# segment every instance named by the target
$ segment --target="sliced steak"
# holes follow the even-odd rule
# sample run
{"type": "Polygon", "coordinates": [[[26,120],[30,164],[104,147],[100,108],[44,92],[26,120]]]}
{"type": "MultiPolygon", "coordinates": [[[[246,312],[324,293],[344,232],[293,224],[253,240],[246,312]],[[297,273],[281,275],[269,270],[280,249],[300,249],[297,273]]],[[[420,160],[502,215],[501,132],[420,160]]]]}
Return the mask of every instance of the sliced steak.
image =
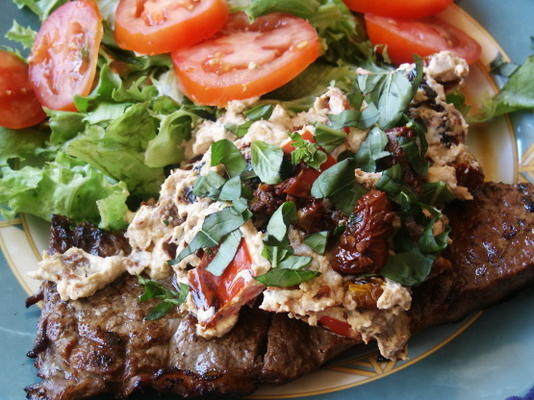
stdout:
{"type": "Polygon", "coordinates": [[[452,244],[445,255],[451,261],[452,267],[444,270],[438,275],[427,281],[415,290],[412,308],[412,318],[414,329],[458,320],[475,310],[479,310],[499,301],[520,289],[534,282],[534,186],[529,184],[512,185],[489,183],[484,183],[473,192],[474,200],[453,204],[446,212],[450,220],[452,244]]]}
{"type": "MultiPolygon", "coordinates": [[[[34,348],[28,355],[34,358],[42,381],[26,388],[28,398],[34,400],[67,400],[84,399],[106,393],[116,398],[123,398],[140,391],[152,389],[188,397],[216,394],[226,395],[251,393],[260,382],[284,382],[317,368],[323,363],[354,344],[354,342],[281,315],[271,317],[270,313],[247,307],[243,308],[239,321],[230,333],[219,339],[206,340],[195,335],[195,320],[191,317],[171,314],[155,321],[147,321],[143,318],[153,304],[137,302],[142,290],[136,278],[126,274],[91,297],[75,301],[64,302],[60,298],[53,283],[45,282],[41,288],[44,305],[34,348]]],[[[60,240],[50,242],[50,251],[66,251],[69,245],[78,245],[87,251],[104,255],[110,255],[125,250],[120,239],[88,225],[84,226],[84,237],[74,241],[61,233],[71,228],[67,219],[55,218],[52,227],[52,237],[60,240]],[[95,247],[94,239],[107,250],[95,247]]]]}

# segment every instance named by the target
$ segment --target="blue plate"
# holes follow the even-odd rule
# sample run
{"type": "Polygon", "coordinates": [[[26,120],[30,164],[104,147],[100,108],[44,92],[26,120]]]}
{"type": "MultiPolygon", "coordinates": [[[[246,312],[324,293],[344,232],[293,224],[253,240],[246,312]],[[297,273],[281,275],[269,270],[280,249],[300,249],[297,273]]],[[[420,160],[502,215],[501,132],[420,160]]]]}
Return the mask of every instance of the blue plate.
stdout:
{"type": "MultiPolygon", "coordinates": [[[[519,294],[514,298],[483,313],[477,320],[475,316],[459,324],[440,327],[426,332],[416,338],[412,347],[412,361],[402,365],[377,365],[360,361],[351,366],[351,359],[346,357],[331,370],[340,370],[367,372],[372,379],[364,379],[365,383],[343,390],[305,397],[309,399],[332,399],[359,398],[371,400],[404,399],[466,399],[503,399],[513,395],[525,395],[534,382],[534,290],[529,290],[519,294]],[[442,337],[438,346],[432,345],[434,336],[442,337]]],[[[23,387],[37,380],[32,362],[24,355],[32,346],[39,309],[24,310],[24,303],[27,294],[20,284],[24,279],[16,269],[17,278],[8,266],[5,257],[0,253],[0,323],[0,339],[3,349],[0,355],[0,364],[4,371],[0,376],[0,399],[11,400],[24,398],[23,387]]],[[[495,0],[465,0],[459,4],[491,33],[516,63],[521,63],[530,52],[530,36],[534,34],[532,22],[534,7],[532,0],[516,0],[512,3],[495,0]]],[[[530,112],[511,117],[515,130],[518,156],[511,175],[504,171],[497,176],[512,176],[516,179],[534,181],[534,116],[530,112]]],[[[0,221],[0,239],[21,257],[30,256],[23,247],[14,250],[11,243],[24,240],[30,231],[39,236],[39,224],[20,220],[7,223],[0,221]]],[[[23,25],[32,24],[36,27],[38,21],[34,16],[16,9],[9,0],[4,0],[0,17],[0,32],[6,32],[15,17],[23,25]]],[[[9,44],[1,39],[0,44],[9,44]]],[[[332,391],[327,389],[315,393],[332,391]]]]}

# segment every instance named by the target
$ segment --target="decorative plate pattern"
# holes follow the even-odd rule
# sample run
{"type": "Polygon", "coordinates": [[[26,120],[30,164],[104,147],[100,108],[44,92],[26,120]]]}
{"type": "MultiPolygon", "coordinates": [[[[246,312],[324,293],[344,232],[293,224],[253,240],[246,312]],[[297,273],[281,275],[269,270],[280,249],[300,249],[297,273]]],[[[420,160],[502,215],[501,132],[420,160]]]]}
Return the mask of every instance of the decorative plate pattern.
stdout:
{"type": "MultiPolygon", "coordinates": [[[[480,312],[459,323],[433,328],[415,337],[410,344],[410,359],[402,362],[381,362],[374,349],[358,348],[333,361],[320,370],[287,385],[262,387],[250,397],[255,399],[300,397],[322,395],[366,384],[361,390],[372,386],[372,382],[400,371],[420,361],[440,349],[463,332],[480,317],[480,312]]],[[[510,118],[500,118],[488,124],[475,127],[471,130],[469,143],[484,167],[488,180],[509,182],[526,181],[534,182],[534,124],[530,115],[520,122],[517,139],[510,118]]],[[[33,293],[39,285],[27,276],[28,271],[34,269],[42,251],[47,246],[48,224],[32,217],[23,216],[9,221],[0,221],[0,246],[13,275],[9,276],[2,271],[0,279],[5,275],[7,279],[0,282],[0,287],[7,291],[14,283],[14,276],[27,294],[33,293]]],[[[507,57],[505,52],[487,31],[462,8],[455,5],[442,14],[442,18],[467,32],[481,43],[484,50],[481,62],[473,67],[465,89],[466,97],[474,103],[483,96],[497,92],[497,85],[489,74],[488,65],[499,52],[507,57]]],[[[4,386],[11,382],[10,373],[4,373],[0,380],[0,390],[9,400],[21,398],[22,387],[35,381],[33,368],[27,360],[19,365],[33,335],[32,325],[39,314],[34,311],[25,315],[26,331],[13,331],[9,324],[15,318],[0,311],[0,341],[12,335],[24,336],[24,340],[12,341],[17,345],[7,351],[12,357],[0,357],[0,363],[11,371],[13,360],[17,360],[17,370],[23,371],[15,380],[15,388],[4,386]],[[27,343],[24,348],[20,343],[27,343]]],[[[23,294],[18,293],[14,296],[19,300],[8,308],[13,312],[22,313],[23,294]]],[[[344,391],[330,395],[340,399],[350,394],[344,391]]],[[[380,390],[374,390],[368,398],[379,398],[380,390]]],[[[445,349],[433,356],[442,355],[445,349]]],[[[9,26],[0,25],[5,31],[9,26]]],[[[357,393],[350,391],[351,397],[357,393]]],[[[9,298],[11,304],[14,297],[9,298]]],[[[534,376],[533,368],[530,375],[534,376]]]]}

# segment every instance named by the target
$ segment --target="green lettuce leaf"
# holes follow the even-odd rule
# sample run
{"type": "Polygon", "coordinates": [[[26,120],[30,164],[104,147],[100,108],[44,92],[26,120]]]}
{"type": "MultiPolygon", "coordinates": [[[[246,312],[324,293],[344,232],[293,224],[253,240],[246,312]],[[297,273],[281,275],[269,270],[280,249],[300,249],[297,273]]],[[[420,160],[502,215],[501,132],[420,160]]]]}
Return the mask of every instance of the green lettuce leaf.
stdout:
{"type": "Polygon", "coordinates": [[[120,229],[126,226],[125,216],[127,211],[126,200],[129,194],[124,183],[112,181],[98,170],[63,153],[59,152],[54,160],[46,163],[41,167],[25,166],[19,169],[14,168],[6,163],[0,164],[0,213],[7,218],[11,218],[18,213],[28,213],[49,220],[52,214],[67,216],[77,222],[86,221],[98,224],[105,229],[120,229]]]}
{"type": "Polygon", "coordinates": [[[8,39],[20,43],[24,49],[30,49],[32,46],[35,39],[36,33],[32,28],[22,26],[14,20],[12,26],[9,30],[4,36],[8,39]]]}

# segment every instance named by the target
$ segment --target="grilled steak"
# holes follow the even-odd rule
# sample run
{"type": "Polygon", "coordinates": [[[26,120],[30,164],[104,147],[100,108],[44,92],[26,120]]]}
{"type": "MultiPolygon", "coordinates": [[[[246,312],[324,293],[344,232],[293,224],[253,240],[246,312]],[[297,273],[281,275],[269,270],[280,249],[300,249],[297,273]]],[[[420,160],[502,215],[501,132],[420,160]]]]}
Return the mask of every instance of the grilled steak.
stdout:
{"type": "MultiPolygon", "coordinates": [[[[44,306],[35,347],[28,355],[36,358],[36,364],[43,381],[25,389],[30,400],[66,400],[83,399],[106,393],[119,398],[126,397],[135,392],[150,389],[186,396],[244,394],[250,392],[261,382],[284,382],[311,371],[355,343],[318,328],[314,328],[280,314],[272,314],[248,307],[243,308],[238,323],[231,332],[219,339],[206,340],[196,336],[193,318],[170,314],[156,321],[145,321],[143,317],[151,305],[136,301],[142,290],[134,277],[125,275],[87,299],[65,302],[60,299],[52,283],[43,283],[42,296],[34,297],[34,301],[44,298],[44,306]]],[[[413,330],[458,319],[474,310],[486,307],[534,281],[534,187],[530,185],[509,185],[485,183],[474,192],[475,200],[454,205],[448,211],[453,231],[453,243],[445,256],[451,261],[441,268],[426,282],[414,291],[414,300],[411,313],[413,330]]],[[[117,235],[107,234],[88,226],[72,230],[65,219],[55,219],[52,228],[51,251],[64,252],[69,246],[79,246],[95,254],[108,255],[127,250],[127,244],[117,235]]]]}
{"type": "Polygon", "coordinates": [[[470,312],[481,309],[499,301],[534,281],[534,186],[529,184],[512,185],[489,183],[484,183],[474,193],[475,201],[454,203],[446,212],[450,219],[453,243],[448,250],[446,256],[451,262],[452,266],[420,286],[414,293],[414,302],[412,306],[412,323],[415,329],[437,324],[459,320],[470,312]]]}
{"type": "MultiPolygon", "coordinates": [[[[28,355],[36,358],[36,364],[43,381],[26,389],[28,399],[55,400],[83,399],[105,393],[121,398],[143,389],[154,389],[187,397],[209,394],[249,393],[261,382],[281,382],[293,379],[318,367],[326,361],[354,344],[354,341],[332,334],[321,328],[315,328],[281,315],[244,307],[238,323],[231,332],[219,339],[208,340],[195,336],[195,322],[190,316],[182,317],[172,313],[156,321],[143,320],[151,304],[137,302],[142,290],[134,276],[125,275],[91,297],[76,301],[65,302],[60,299],[53,283],[45,282],[42,288],[44,305],[34,349],[28,355]]],[[[125,249],[123,241],[118,239],[116,234],[104,234],[96,229],[85,226],[82,237],[66,242],[70,236],[62,233],[71,231],[66,219],[54,218],[52,228],[50,251],[66,251],[69,246],[77,245],[85,250],[102,255],[110,255],[125,249]],[[95,247],[95,241],[101,244],[102,248],[95,247]]]]}

